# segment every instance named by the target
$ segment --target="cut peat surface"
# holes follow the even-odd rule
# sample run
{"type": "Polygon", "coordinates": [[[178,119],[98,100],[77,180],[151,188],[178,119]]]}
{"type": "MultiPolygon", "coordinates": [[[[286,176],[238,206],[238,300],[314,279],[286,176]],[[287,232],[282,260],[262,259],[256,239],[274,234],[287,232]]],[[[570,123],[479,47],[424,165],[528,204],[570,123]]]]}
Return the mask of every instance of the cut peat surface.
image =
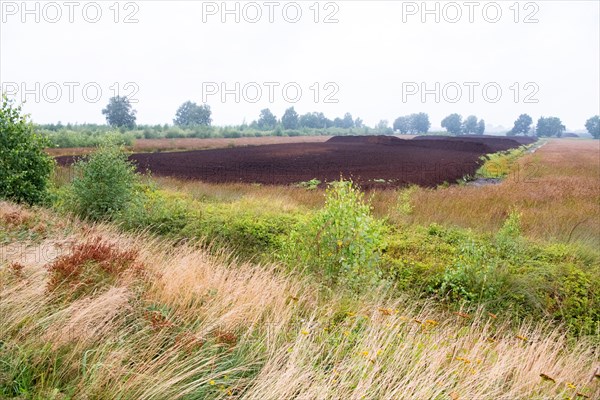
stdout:
{"type": "MultiPolygon", "coordinates": [[[[478,142],[445,140],[405,140],[393,137],[370,136],[360,137],[333,137],[325,143],[276,144],[238,148],[230,148],[194,151],[133,154],[129,158],[136,163],[140,171],[150,170],[154,176],[166,176],[217,183],[234,182],[286,185],[308,181],[315,178],[323,182],[335,181],[341,177],[351,178],[363,188],[384,187],[399,187],[411,184],[433,187],[445,182],[455,182],[466,175],[473,175],[481,164],[480,156],[490,152],[489,145],[478,142]]],[[[58,157],[58,163],[64,165],[71,163],[75,157],[58,157]]]]}

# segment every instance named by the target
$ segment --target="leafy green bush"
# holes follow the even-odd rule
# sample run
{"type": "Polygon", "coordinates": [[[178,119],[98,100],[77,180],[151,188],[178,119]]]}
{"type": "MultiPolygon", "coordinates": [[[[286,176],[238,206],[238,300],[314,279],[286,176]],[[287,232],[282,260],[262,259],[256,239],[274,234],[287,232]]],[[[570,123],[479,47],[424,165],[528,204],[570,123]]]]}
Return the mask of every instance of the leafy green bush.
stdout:
{"type": "Polygon", "coordinates": [[[93,154],[75,164],[75,176],[70,191],[72,195],[71,200],[72,210],[80,216],[94,220],[112,219],[116,214],[120,212],[134,199],[136,191],[136,185],[138,181],[134,166],[129,162],[121,147],[108,143],[104,143],[93,154]]]}
{"type": "Polygon", "coordinates": [[[378,267],[384,236],[384,226],[382,222],[372,217],[370,203],[364,200],[364,194],[349,181],[342,180],[331,184],[326,193],[326,203],[323,209],[310,216],[295,227],[283,245],[280,255],[282,260],[292,267],[305,267],[334,284],[339,283],[355,290],[378,281],[380,273],[378,267]]]}
{"type": "Polygon", "coordinates": [[[50,176],[53,168],[54,162],[44,151],[47,141],[35,132],[33,126],[26,116],[21,114],[21,106],[13,107],[12,103],[3,94],[0,110],[0,198],[32,204],[41,202],[45,197],[50,176]]]}
{"type": "Polygon", "coordinates": [[[484,301],[492,301],[498,298],[500,287],[504,284],[503,279],[506,273],[488,250],[486,246],[481,243],[474,240],[469,240],[464,242],[459,246],[457,256],[443,273],[440,288],[441,293],[448,296],[454,300],[462,300],[483,302],[484,301]]]}

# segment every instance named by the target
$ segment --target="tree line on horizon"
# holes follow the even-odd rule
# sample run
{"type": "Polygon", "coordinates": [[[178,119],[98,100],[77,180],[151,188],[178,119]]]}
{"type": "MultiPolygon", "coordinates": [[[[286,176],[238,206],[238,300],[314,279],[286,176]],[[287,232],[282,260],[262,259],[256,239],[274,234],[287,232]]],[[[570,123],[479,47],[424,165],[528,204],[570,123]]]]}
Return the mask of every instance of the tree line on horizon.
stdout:
{"type": "MultiPolygon", "coordinates": [[[[302,128],[324,129],[331,128],[340,128],[344,129],[363,128],[364,124],[361,118],[353,118],[350,113],[345,113],[343,117],[338,117],[332,120],[328,118],[321,112],[310,112],[301,115],[297,113],[293,107],[288,107],[280,120],[267,108],[261,110],[258,119],[253,121],[249,124],[244,123],[242,127],[267,131],[280,129],[291,130],[302,128]]],[[[507,132],[507,136],[526,135],[542,137],[561,137],[565,132],[566,128],[559,117],[540,117],[534,126],[532,116],[521,114],[514,123],[513,128],[507,132]]],[[[382,120],[375,126],[378,131],[390,134],[397,132],[401,134],[424,134],[428,132],[431,126],[428,114],[422,112],[398,117],[390,128],[387,120],[382,120]]],[[[191,101],[186,101],[177,110],[173,122],[177,127],[212,126],[212,112],[209,105],[205,104],[199,105],[191,101]]],[[[111,98],[108,105],[102,111],[106,118],[107,123],[111,126],[118,127],[135,128],[136,113],[127,97],[116,96],[111,98]]],[[[450,134],[454,135],[485,134],[485,121],[472,114],[463,120],[461,114],[453,113],[444,118],[441,122],[441,126],[450,134]]],[[[595,115],[587,120],[585,124],[587,130],[595,139],[600,139],[600,115],[595,115]]]]}

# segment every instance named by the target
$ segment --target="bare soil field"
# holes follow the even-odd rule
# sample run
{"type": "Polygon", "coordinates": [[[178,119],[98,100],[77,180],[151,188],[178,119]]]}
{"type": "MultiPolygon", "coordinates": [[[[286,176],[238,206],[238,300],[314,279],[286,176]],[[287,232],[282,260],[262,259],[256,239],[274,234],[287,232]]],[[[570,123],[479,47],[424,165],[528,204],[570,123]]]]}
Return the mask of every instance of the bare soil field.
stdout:
{"type": "MultiPolygon", "coordinates": [[[[496,139],[489,139],[479,138],[477,142],[445,140],[406,140],[390,136],[347,136],[332,138],[323,143],[289,143],[195,151],[144,153],[130,155],[141,171],[150,170],[154,176],[167,176],[216,183],[230,183],[237,182],[285,185],[308,181],[315,178],[323,182],[332,181],[344,177],[353,179],[365,189],[376,187],[399,187],[414,184],[431,188],[445,182],[453,182],[465,176],[474,174],[481,164],[480,157],[496,148],[496,139]]],[[[71,163],[74,157],[58,157],[57,162],[64,165],[71,163]]],[[[514,147],[518,147],[518,142],[510,141],[514,147]]]]}

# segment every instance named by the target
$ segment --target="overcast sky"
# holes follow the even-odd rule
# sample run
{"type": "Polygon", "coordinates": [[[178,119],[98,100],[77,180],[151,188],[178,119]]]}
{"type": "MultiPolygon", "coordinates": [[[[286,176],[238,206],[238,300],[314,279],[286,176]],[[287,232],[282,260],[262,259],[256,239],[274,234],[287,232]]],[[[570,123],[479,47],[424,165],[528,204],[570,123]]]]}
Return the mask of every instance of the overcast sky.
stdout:
{"type": "Polygon", "coordinates": [[[428,112],[434,129],[448,113],[475,114],[489,124],[510,127],[519,114],[560,117],[569,130],[583,129],[586,119],[600,111],[600,1],[542,1],[454,2],[427,1],[427,11],[420,2],[387,1],[285,2],[227,2],[228,15],[221,2],[179,1],[94,2],[27,2],[27,11],[20,1],[1,1],[0,76],[3,90],[28,99],[24,108],[36,122],[105,122],[101,111],[115,91],[132,97],[140,124],[171,124],[177,107],[186,100],[210,104],[215,125],[230,125],[253,121],[266,106],[279,117],[287,107],[294,106],[298,112],[323,111],[330,119],[348,112],[371,125],[415,112],[428,112]]]}

